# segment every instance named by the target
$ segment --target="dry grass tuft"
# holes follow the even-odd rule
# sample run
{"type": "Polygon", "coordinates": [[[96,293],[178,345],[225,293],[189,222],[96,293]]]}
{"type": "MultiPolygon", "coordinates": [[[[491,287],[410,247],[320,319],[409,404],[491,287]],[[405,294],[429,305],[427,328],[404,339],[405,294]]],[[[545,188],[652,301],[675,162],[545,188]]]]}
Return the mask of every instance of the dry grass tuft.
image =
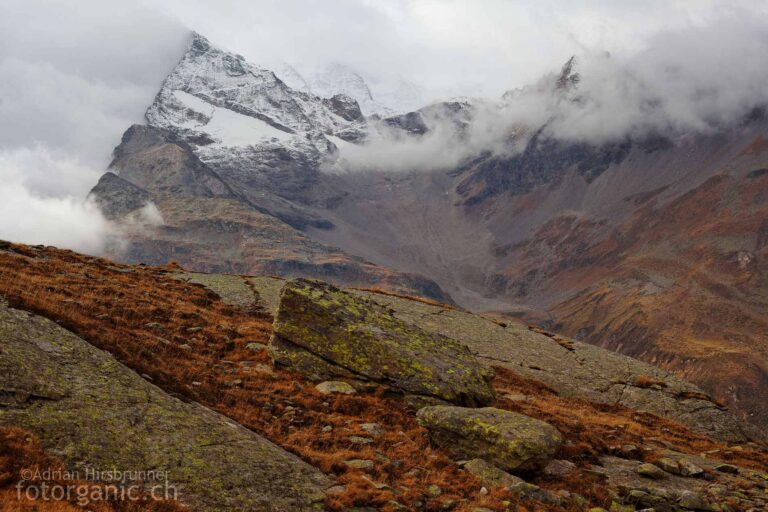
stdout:
{"type": "Polygon", "coordinates": [[[646,375],[638,375],[632,384],[637,387],[642,388],[650,388],[656,386],[664,388],[669,387],[664,381],[658,380],[646,375]]]}

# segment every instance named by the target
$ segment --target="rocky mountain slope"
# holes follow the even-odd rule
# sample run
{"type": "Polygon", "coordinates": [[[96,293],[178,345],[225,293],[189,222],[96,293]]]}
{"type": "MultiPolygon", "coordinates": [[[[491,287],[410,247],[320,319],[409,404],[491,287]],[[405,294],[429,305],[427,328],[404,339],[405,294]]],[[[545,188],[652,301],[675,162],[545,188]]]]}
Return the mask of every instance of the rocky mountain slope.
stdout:
{"type": "MultiPolygon", "coordinates": [[[[0,243],[0,368],[0,495],[3,503],[42,510],[69,510],[63,502],[44,502],[15,494],[18,483],[31,489],[48,479],[23,477],[52,463],[67,469],[168,469],[168,479],[181,490],[178,501],[144,503],[153,510],[240,510],[346,510],[564,511],[597,508],[617,510],[758,510],[768,502],[768,451],[763,439],[694,387],[663,371],[608,351],[526,327],[459,311],[446,305],[360,290],[343,290],[322,282],[188,272],[177,266],[129,266],[61,250],[0,243]],[[328,348],[324,360],[350,372],[319,384],[310,365],[286,371],[274,344],[304,329],[316,336],[300,348],[315,355],[321,337],[328,348]],[[424,342],[437,337],[467,352],[463,361],[443,361],[440,347],[424,342]],[[387,349],[395,341],[404,350],[423,350],[427,356],[411,362],[417,373],[387,349]],[[565,351],[590,370],[568,384],[565,351]],[[437,396],[423,385],[436,381],[468,393],[437,396]],[[355,344],[339,330],[341,325],[356,329],[367,342],[355,344]],[[483,392],[480,404],[469,404],[469,392],[491,385],[493,395],[483,392]],[[633,382],[614,388],[603,380],[614,373],[633,382]],[[474,383],[461,369],[483,367],[474,383]]],[[[99,510],[131,510],[119,501],[99,505],[99,510]]],[[[92,481],[80,485],[99,486],[106,482],[92,481]]]]}
{"type": "Polygon", "coordinates": [[[324,489],[331,485],[321,472],[250,431],[200,405],[187,403],[171,397],[103,352],[44,318],[0,304],[0,337],[3,341],[0,384],[4,398],[0,412],[0,423],[33,430],[52,451],[66,454],[70,467],[117,468],[126,472],[154,471],[174,473],[172,482],[182,501],[199,510],[233,510],[237,508],[287,510],[309,510],[324,499],[324,489]],[[222,488],[231,490],[222,494],[222,488]]]}
{"type": "MultiPolygon", "coordinates": [[[[377,171],[375,163],[364,172],[339,172],[346,155],[385,133],[401,142],[429,141],[447,123],[461,135],[478,118],[479,106],[471,102],[443,104],[384,119],[366,117],[354,100],[341,94],[327,99],[288,86],[268,70],[247,63],[242,57],[222,51],[197,34],[186,54],[168,78],[147,113],[147,125],[130,127],[115,151],[115,160],[93,192],[112,219],[130,219],[149,201],[158,208],[163,220],[153,227],[130,221],[128,251],[110,254],[125,261],[161,264],[174,259],[193,270],[326,278],[336,284],[378,288],[450,302],[472,310],[525,318],[557,331],[654,363],[696,383],[758,425],[768,424],[764,395],[768,389],[766,234],[765,220],[768,203],[768,119],[760,108],[739,123],[708,133],[653,134],[595,145],[555,140],[541,127],[527,127],[509,140],[507,151],[475,153],[449,169],[377,171]]],[[[572,61],[545,88],[555,94],[578,87],[577,64],[572,61]]]]}

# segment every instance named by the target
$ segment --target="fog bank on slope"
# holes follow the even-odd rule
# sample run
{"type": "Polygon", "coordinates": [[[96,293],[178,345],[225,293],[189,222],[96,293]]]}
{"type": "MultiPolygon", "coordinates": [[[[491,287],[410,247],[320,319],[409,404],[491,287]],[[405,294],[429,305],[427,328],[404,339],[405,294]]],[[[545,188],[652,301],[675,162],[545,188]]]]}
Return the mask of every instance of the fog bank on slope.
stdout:
{"type": "Polygon", "coordinates": [[[422,113],[430,132],[416,136],[384,128],[376,130],[363,147],[340,146],[342,159],[337,167],[346,170],[377,170],[394,171],[450,168],[484,152],[513,153],[522,148],[527,137],[541,129],[545,135],[566,141],[600,144],[649,135],[662,135],[674,138],[689,132],[708,133],[740,124],[751,112],[768,104],[768,23],[768,17],[732,9],[708,24],[658,32],[643,43],[642,49],[633,53],[612,55],[603,51],[585,50],[559,72],[545,75],[536,84],[508,92],[498,101],[469,99],[458,123],[455,116],[422,113]]]}

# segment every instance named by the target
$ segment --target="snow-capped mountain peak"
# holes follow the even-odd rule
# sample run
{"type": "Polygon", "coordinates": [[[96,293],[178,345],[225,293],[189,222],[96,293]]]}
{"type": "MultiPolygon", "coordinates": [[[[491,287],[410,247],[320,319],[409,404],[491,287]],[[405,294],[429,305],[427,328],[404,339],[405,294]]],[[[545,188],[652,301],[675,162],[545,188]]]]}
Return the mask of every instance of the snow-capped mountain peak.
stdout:
{"type": "MultiPolygon", "coordinates": [[[[146,117],[149,124],[161,128],[178,128],[207,132],[206,127],[223,109],[230,110],[229,117],[235,114],[263,122],[275,129],[289,134],[312,133],[331,133],[350,128],[350,121],[335,113],[330,106],[319,98],[291,88],[271,71],[246,62],[244,58],[212,46],[205,37],[195,33],[188,51],[164,82],[154,102],[147,112],[146,117]]],[[[214,139],[225,146],[227,141],[214,139]]]]}

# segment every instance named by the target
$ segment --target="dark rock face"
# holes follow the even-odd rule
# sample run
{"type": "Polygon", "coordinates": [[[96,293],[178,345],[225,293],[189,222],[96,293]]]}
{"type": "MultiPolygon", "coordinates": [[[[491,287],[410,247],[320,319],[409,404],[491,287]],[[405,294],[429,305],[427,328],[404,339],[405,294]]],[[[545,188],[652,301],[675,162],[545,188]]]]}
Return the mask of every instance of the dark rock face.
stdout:
{"type": "Polygon", "coordinates": [[[322,282],[301,279],[287,282],[282,292],[270,343],[270,353],[277,364],[302,373],[315,380],[324,380],[339,376],[382,384],[397,392],[422,396],[456,403],[472,405],[489,403],[495,397],[490,382],[494,373],[483,367],[462,343],[439,335],[433,334],[399,320],[388,309],[322,282]]]}
{"type": "Polygon", "coordinates": [[[547,129],[545,125],[532,136],[521,153],[509,157],[501,156],[482,156],[457,172],[465,173],[456,190],[464,197],[467,206],[479,204],[491,197],[502,194],[521,195],[532,191],[535,187],[552,183],[563,177],[571,169],[589,185],[611,166],[620,164],[629,156],[634,147],[647,154],[671,148],[673,144],[668,138],[654,134],[638,139],[628,139],[597,145],[586,143],[562,142],[547,134],[547,129]]]}
{"type": "Polygon", "coordinates": [[[114,149],[114,158],[110,167],[121,179],[137,186],[154,196],[161,194],[172,194],[178,196],[209,197],[235,197],[236,193],[208,166],[197,157],[186,142],[180,140],[171,132],[148,126],[134,125],[125,132],[119,145],[114,149]]]}
{"type": "Polygon", "coordinates": [[[410,134],[423,135],[429,130],[422,116],[419,112],[411,112],[406,114],[390,117],[385,119],[384,122],[390,126],[401,129],[410,134]]]}
{"type": "Polygon", "coordinates": [[[350,121],[357,121],[363,119],[363,115],[360,109],[358,102],[349,96],[342,94],[338,94],[327,100],[326,99],[328,105],[332,111],[344,119],[350,121]]]}
{"type": "Polygon", "coordinates": [[[102,176],[97,184],[91,191],[90,195],[99,206],[107,219],[117,219],[125,216],[145,206],[150,200],[150,194],[143,189],[119,177],[113,173],[107,172],[102,176]]]}
{"type": "Polygon", "coordinates": [[[514,195],[523,194],[532,190],[535,186],[548,183],[562,175],[572,167],[589,183],[605,171],[610,165],[619,163],[627,157],[632,147],[632,141],[627,141],[598,147],[588,144],[565,144],[547,137],[542,129],[531,138],[522,153],[511,157],[502,157],[492,156],[469,165],[467,177],[460,182],[458,190],[465,198],[465,203],[469,206],[482,203],[487,198],[508,192],[514,195]],[[479,192],[473,189],[480,183],[484,184],[479,192]]]}
{"type": "Polygon", "coordinates": [[[494,408],[473,409],[450,406],[431,406],[419,410],[417,416],[419,423],[429,430],[431,441],[460,459],[481,458],[506,471],[533,471],[542,469],[551,459],[564,440],[557,429],[545,422],[516,413],[494,408]]]}
{"type": "Polygon", "coordinates": [[[574,69],[576,62],[575,56],[572,56],[563,66],[556,82],[556,88],[561,90],[575,87],[581,80],[579,73],[575,72],[574,69]]]}
{"type": "Polygon", "coordinates": [[[250,510],[283,512],[317,510],[324,498],[324,489],[331,485],[322,473],[277,446],[222,416],[194,403],[185,403],[169,396],[122,365],[107,353],[97,349],[50,321],[0,304],[0,425],[26,428],[39,436],[44,446],[60,455],[71,469],[86,466],[99,470],[144,471],[149,470],[168,471],[168,483],[176,487],[182,500],[198,511],[250,510]]]}

